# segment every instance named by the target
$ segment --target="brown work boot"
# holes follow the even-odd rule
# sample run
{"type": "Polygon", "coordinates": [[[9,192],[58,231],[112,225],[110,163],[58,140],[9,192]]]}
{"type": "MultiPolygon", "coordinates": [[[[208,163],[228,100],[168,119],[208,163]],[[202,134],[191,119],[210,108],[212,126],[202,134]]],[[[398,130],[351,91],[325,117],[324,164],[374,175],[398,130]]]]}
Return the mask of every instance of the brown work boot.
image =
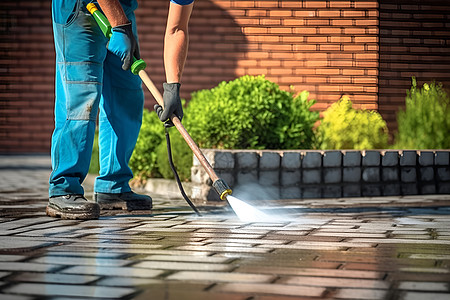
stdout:
{"type": "Polygon", "coordinates": [[[100,208],[98,204],[94,202],[88,200],[82,195],[66,195],[60,196],[50,197],[46,210],[46,215],[53,217],[59,217],[62,219],[82,219],[80,220],[98,219],[100,214],[100,208]]]}
{"type": "Polygon", "coordinates": [[[119,209],[131,211],[136,210],[152,210],[152,198],[147,195],[141,195],[130,191],[131,192],[119,193],[94,193],[95,201],[99,204],[101,209],[110,210],[115,209],[119,209]]]}

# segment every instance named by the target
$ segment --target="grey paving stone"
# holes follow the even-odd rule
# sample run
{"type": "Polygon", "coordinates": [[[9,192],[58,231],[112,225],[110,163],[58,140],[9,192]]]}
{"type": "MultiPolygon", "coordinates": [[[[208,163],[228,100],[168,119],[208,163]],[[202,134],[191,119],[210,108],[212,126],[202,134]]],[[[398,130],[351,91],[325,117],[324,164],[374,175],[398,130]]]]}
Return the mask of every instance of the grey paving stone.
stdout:
{"type": "Polygon", "coordinates": [[[24,259],[28,257],[24,255],[8,254],[0,254],[0,261],[7,262],[11,262],[24,260],[24,259]]]}
{"type": "Polygon", "coordinates": [[[235,166],[235,162],[234,158],[233,153],[232,153],[228,151],[215,151],[214,154],[214,159],[212,165],[213,169],[233,169],[235,166]]]}
{"type": "Polygon", "coordinates": [[[438,166],[448,166],[450,163],[450,151],[436,151],[435,153],[435,157],[434,164],[438,166]]]}
{"type": "Polygon", "coordinates": [[[276,278],[272,275],[260,274],[249,274],[230,272],[232,273],[224,272],[212,272],[190,271],[181,271],[171,275],[166,278],[172,280],[195,281],[221,282],[233,282],[256,283],[268,283],[274,280],[276,278]]]}
{"type": "Polygon", "coordinates": [[[317,268],[293,267],[265,266],[249,266],[245,265],[238,268],[237,271],[241,272],[250,273],[271,274],[275,273],[277,274],[284,275],[324,277],[343,278],[366,279],[381,279],[385,276],[385,272],[367,271],[348,270],[342,269],[329,269],[325,268],[321,269],[317,268]]]}
{"type": "Polygon", "coordinates": [[[450,167],[438,167],[437,170],[437,176],[440,181],[450,181],[450,167]]]}
{"type": "Polygon", "coordinates": [[[364,151],[362,159],[362,165],[365,166],[380,166],[381,160],[381,153],[378,151],[373,151],[368,150],[364,151]]]}
{"type": "Polygon", "coordinates": [[[302,168],[306,169],[315,168],[320,168],[322,165],[322,156],[321,152],[315,151],[305,151],[302,160],[302,168]]]}
{"type": "MultiPolygon", "coordinates": [[[[150,255],[143,258],[143,260],[148,261],[157,261],[180,262],[196,262],[201,263],[199,262],[210,263],[227,263],[234,259],[229,257],[223,256],[204,256],[196,255],[198,256],[192,255],[150,255]]],[[[206,240],[211,243],[217,240],[211,239],[206,240]]],[[[255,239],[253,240],[257,241],[260,239],[255,239]]],[[[227,238],[223,240],[228,240],[227,238]]]]}
{"type": "Polygon", "coordinates": [[[383,192],[383,196],[389,196],[400,195],[401,193],[401,184],[399,183],[383,183],[383,187],[382,192],[383,192]]]}
{"type": "Polygon", "coordinates": [[[294,170],[282,170],[281,173],[281,180],[280,184],[283,188],[284,187],[299,185],[301,182],[301,171],[298,169],[294,170]]]}
{"type": "Polygon", "coordinates": [[[270,170],[274,169],[278,170],[280,168],[281,158],[280,153],[278,152],[271,152],[263,151],[260,158],[259,167],[262,170],[270,170]]]}
{"type": "Polygon", "coordinates": [[[417,180],[417,175],[415,167],[402,167],[400,171],[401,177],[401,181],[404,183],[416,182],[417,180]]]}
{"type": "Polygon", "coordinates": [[[258,166],[258,155],[254,152],[237,152],[235,155],[237,164],[237,168],[242,169],[256,169],[258,166]]]}
{"type": "Polygon", "coordinates": [[[123,287],[139,287],[152,285],[159,284],[163,281],[155,279],[138,278],[116,277],[107,277],[103,279],[102,279],[97,282],[96,281],[96,285],[101,286],[123,287]]]}
{"type": "Polygon", "coordinates": [[[399,169],[395,167],[383,167],[382,169],[381,167],[382,179],[384,182],[388,181],[392,181],[396,182],[399,181],[400,178],[399,173],[399,169]]]}
{"type": "Polygon", "coordinates": [[[96,266],[74,266],[63,270],[62,273],[70,274],[87,275],[91,275],[108,276],[110,275],[127,277],[148,278],[154,278],[162,274],[163,272],[162,270],[146,269],[142,268],[128,267],[118,267],[96,266]]]}
{"type": "Polygon", "coordinates": [[[239,170],[239,171],[236,176],[237,183],[241,185],[244,184],[249,183],[253,183],[258,182],[257,170],[255,169],[253,170],[247,171],[239,170]]]}
{"type": "Polygon", "coordinates": [[[325,183],[338,183],[342,181],[342,179],[341,168],[333,168],[329,167],[331,168],[324,168],[323,172],[324,182],[325,183]]]}
{"type": "Polygon", "coordinates": [[[305,184],[318,184],[322,182],[321,175],[321,170],[313,169],[303,169],[302,172],[302,182],[305,184]]]}
{"type": "Polygon", "coordinates": [[[417,151],[407,150],[403,150],[400,156],[400,166],[416,166],[417,164],[418,154],[417,156],[417,151]]]}
{"type": "Polygon", "coordinates": [[[421,185],[421,194],[434,194],[438,191],[436,191],[436,185],[434,183],[426,184],[426,183],[421,185]]]}
{"type": "Polygon", "coordinates": [[[59,273],[37,273],[25,272],[19,273],[9,279],[13,281],[24,282],[51,283],[74,284],[88,284],[97,280],[100,278],[99,276],[83,275],[61,274],[59,273]]]}
{"type": "Polygon", "coordinates": [[[388,282],[382,280],[364,279],[350,279],[342,278],[324,277],[316,278],[318,277],[299,276],[294,277],[286,277],[279,280],[279,283],[294,285],[302,285],[324,287],[354,288],[380,289],[388,289],[390,285],[388,282]]]}
{"type": "Polygon", "coordinates": [[[446,293],[428,292],[408,291],[406,292],[405,292],[400,295],[401,299],[408,300],[419,300],[424,299],[443,300],[448,300],[450,294],[446,293]]]}
{"type": "Polygon", "coordinates": [[[20,271],[41,272],[53,272],[57,270],[61,269],[61,265],[49,264],[32,263],[28,262],[0,262],[0,270],[3,271],[16,271],[14,272],[20,271]]]}
{"type": "Polygon", "coordinates": [[[416,183],[402,183],[401,186],[402,195],[417,195],[418,193],[418,187],[416,183]]]}
{"type": "Polygon", "coordinates": [[[297,199],[301,198],[302,194],[301,193],[301,188],[297,186],[291,186],[289,187],[281,187],[280,190],[280,195],[281,199],[297,199]]]}
{"type": "Polygon", "coordinates": [[[175,270],[198,271],[229,271],[234,268],[232,265],[215,263],[207,263],[197,262],[199,263],[191,262],[170,262],[164,261],[166,262],[156,261],[144,261],[133,265],[133,267],[140,268],[156,269],[165,270],[175,270]]]}
{"type": "Polygon", "coordinates": [[[260,171],[259,174],[259,184],[263,185],[264,186],[279,186],[280,182],[280,175],[279,170],[276,170],[272,171],[260,171]]]}
{"type": "Polygon", "coordinates": [[[116,259],[101,259],[93,257],[92,258],[86,257],[74,257],[52,256],[44,256],[31,260],[31,262],[47,264],[60,264],[68,266],[73,265],[81,265],[114,266],[123,266],[130,263],[126,260],[116,259]]]}
{"type": "Polygon", "coordinates": [[[365,182],[373,183],[375,182],[379,182],[380,180],[380,168],[376,167],[367,167],[363,169],[362,174],[362,180],[365,182]]]}
{"type": "Polygon", "coordinates": [[[433,166],[434,162],[434,157],[435,155],[433,151],[419,151],[419,165],[422,166],[433,166]]]}
{"type": "Polygon", "coordinates": [[[442,182],[444,183],[439,183],[437,186],[438,193],[443,194],[450,194],[450,184],[446,183],[448,182],[442,182]]]}
{"type": "Polygon", "coordinates": [[[323,158],[323,166],[326,167],[341,167],[342,165],[342,156],[343,156],[341,151],[333,151],[327,150],[329,151],[324,151],[323,158]]]}
{"type": "Polygon", "coordinates": [[[283,169],[287,169],[291,170],[292,169],[296,169],[300,168],[301,164],[301,156],[300,152],[292,152],[284,151],[283,154],[281,161],[281,165],[283,169]]]}
{"type": "Polygon", "coordinates": [[[343,169],[343,182],[359,182],[361,179],[361,168],[359,167],[346,167],[344,168],[343,169]]]}
{"type": "Polygon", "coordinates": [[[420,173],[420,180],[423,181],[433,181],[434,179],[434,168],[432,167],[422,167],[419,169],[420,173]]]}
{"type": "Polygon", "coordinates": [[[399,159],[400,155],[398,151],[385,151],[382,155],[382,166],[387,167],[391,167],[398,166],[399,162],[399,159]]]}
{"type": "Polygon", "coordinates": [[[234,176],[233,172],[230,172],[222,170],[217,170],[216,173],[218,177],[222,179],[231,187],[232,187],[236,184],[235,180],[235,176],[234,176]]]}
{"type": "Polygon", "coordinates": [[[343,187],[343,197],[357,197],[361,196],[361,188],[359,184],[345,184],[343,187]]]}
{"type": "Polygon", "coordinates": [[[64,285],[58,284],[49,284],[27,283],[20,283],[5,289],[5,292],[29,295],[46,296],[63,296],[86,297],[93,297],[111,299],[122,298],[136,292],[136,289],[126,288],[91,286],[64,285]]]}
{"type": "Polygon", "coordinates": [[[243,247],[228,247],[212,246],[207,245],[203,246],[180,246],[175,248],[179,250],[202,251],[206,251],[222,253],[226,252],[233,253],[242,253],[240,254],[249,253],[247,254],[263,253],[270,252],[270,249],[255,248],[243,247]]]}
{"type": "Polygon", "coordinates": [[[345,151],[343,154],[343,166],[346,167],[360,167],[361,165],[362,156],[360,151],[345,151]]]}
{"type": "Polygon", "coordinates": [[[327,198],[338,198],[342,196],[342,188],[341,186],[333,185],[325,185],[322,189],[322,197],[327,198]]]}
{"type": "Polygon", "coordinates": [[[302,198],[318,198],[322,197],[322,188],[318,186],[304,186],[306,187],[302,187],[302,198]]]}
{"type": "Polygon", "coordinates": [[[367,197],[381,196],[382,194],[382,189],[380,185],[378,184],[364,184],[362,187],[362,192],[361,190],[362,196],[367,197]]]}
{"type": "Polygon", "coordinates": [[[324,288],[303,286],[297,286],[277,284],[266,285],[264,284],[257,284],[235,283],[227,283],[225,284],[220,284],[214,287],[212,291],[219,292],[247,293],[263,295],[265,294],[274,295],[296,296],[311,297],[320,297],[325,290],[324,288]]]}

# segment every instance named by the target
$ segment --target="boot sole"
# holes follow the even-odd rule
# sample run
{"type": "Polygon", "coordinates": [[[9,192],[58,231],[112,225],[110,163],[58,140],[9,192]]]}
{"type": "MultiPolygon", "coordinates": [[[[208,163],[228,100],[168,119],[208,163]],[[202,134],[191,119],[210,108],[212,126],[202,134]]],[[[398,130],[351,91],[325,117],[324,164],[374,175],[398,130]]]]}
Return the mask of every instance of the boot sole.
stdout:
{"type": "Polygon", "coordinates": [[[98,219],[100,215],[99,211],[95,210],[92,212],[86,213],[88,212],[61,212],[61,211],[50,206],[46,206],[46,213],[48,216],[57,218],[74,220],[78,219],[79,220],[87,220],[98,219]]]}

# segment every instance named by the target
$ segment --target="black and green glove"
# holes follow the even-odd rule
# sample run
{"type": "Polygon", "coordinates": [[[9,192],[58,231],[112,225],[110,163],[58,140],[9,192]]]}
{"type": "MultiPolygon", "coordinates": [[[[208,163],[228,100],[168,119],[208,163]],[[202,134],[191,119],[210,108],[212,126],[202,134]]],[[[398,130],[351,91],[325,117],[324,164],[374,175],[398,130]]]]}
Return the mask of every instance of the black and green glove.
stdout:
{"type": "Polygon", "coordinates": [[[160,105],[156,104],[154,108],[160,120],[165,123],[165,127],[171,127],[175,125],[169,119],[172,114],[175,114],[181,122],[183,115],[183,110],[181,100],[179,94],[181,83],[163,83],[163,87],[164,91],[163,94],[164,110],[160,105]]]}

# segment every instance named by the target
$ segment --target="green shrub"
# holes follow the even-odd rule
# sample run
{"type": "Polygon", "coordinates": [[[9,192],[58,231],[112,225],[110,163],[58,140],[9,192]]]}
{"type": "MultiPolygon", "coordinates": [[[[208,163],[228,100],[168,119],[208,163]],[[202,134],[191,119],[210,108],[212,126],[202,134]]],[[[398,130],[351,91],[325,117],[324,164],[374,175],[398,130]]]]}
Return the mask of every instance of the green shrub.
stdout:
{"type": "Polygon", "coordinates": [[[407,93],[405,104],[405,110],[400,110],[397,115],[398,126],[398,130],[395,147],[405,149],[450,149],[450,98],[448,93],[444,89],[441,83],[437,84],[433,82],[430,84],[425,83],[422,89],[417,88],[416,78],[412,78],[412,87],[407,93]]]}
{"type": "Polygon", "coordinates": [[[157,168],[157,159],[156,148],[160,145],[164,138],[164,128],[156,113],[150,112],[146,109],[144,109],[142,125],[136,145],[132,156],[129,165],[133,172],[134,178],[141,181],[153,177],[161,177],[157,168]]]}
{"type": "Polygon", "coordinates": [[[340,100],[329,107],[324,113],[324,117],[319,126],[319,131],[322,149],[382,149],[387,147],[388,134],[386,123],[378,112],[369,110],[357,110],[352,107],[352,103],[349,98],[344,96],[340,100]]]}
{"type": "Polygon", "coordinates": [[[308,111],[314,101],[307,101],[307,92],[294,98],[292,92],[281,90],[278,85],[265,79],[264,76],[244,76],[229,82],[223,82],[210,90],[203,90],[194,92],[185,113],[188,117],[184,123],[188,131],[200,147],[207,148],[232,149],[276,149],[299,148],[310,148],[314,138],[313,127],[315,122],[319,117],[318,113],[308,111]]]}
{"type": "MultiPolygon", "coordinates": [[[[193,154],[186,142],[176,128],[173,127],[169,129],[173,161],[178,174],[181,180],[184,181],[190,179],[193,156],[193,154]]],[[[171,168],[169,163],[167,149],[167,145],[165,137],[156,150],[157,158],[157,166],[158,170],[162,177],[170,179],[174,177],[173,172],[171,168]]]]}

